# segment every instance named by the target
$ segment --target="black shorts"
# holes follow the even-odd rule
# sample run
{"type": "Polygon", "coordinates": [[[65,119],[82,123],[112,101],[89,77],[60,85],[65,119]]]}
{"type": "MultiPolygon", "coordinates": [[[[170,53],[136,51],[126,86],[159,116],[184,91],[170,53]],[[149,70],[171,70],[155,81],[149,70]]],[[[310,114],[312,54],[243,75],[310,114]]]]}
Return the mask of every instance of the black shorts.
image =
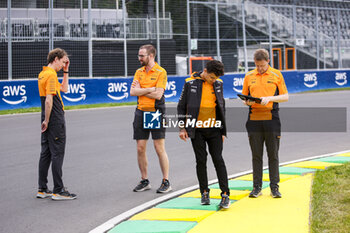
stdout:
{"type": "MultiPolygon", "coordinates": [[[[160,129],[145,129],[144,126],[144,111],[142,111],[138,109],[136,109],[134,118],[133,127],[133,139],[136,140],[145,140],[149,139],[149,134],[152,133],[152,139],[155,140],[160,139],[164,139],[165,137],[165,128],[164,128],[161,123],[160,129]]],[[[161,121],[159,122],[162,122],[162,115],[160,118],[161,121]]]]}

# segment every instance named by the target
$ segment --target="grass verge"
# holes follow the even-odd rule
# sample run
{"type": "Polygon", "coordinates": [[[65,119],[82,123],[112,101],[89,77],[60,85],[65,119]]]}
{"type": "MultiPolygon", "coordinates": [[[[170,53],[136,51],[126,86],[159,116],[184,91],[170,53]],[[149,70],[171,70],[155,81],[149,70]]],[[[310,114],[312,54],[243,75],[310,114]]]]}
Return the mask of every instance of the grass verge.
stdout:
{"type": "MultiPolygon", "coordinates": [[[[123,106],[132,105],[136,105],[136,102],[128,102],[126,103],[109,103],[97,104],[81,105],[65,106],[65,110],[82,109],[95,108],[108,107],[123,106]]],[[[2,110],[0,111],[0,115],[12,114],[29,113],[36,112],[40,112],[42,108],[38,107],[31,107],[33,108],[14,109],[6,110],[2,110]]]]}
{"type": "Polygon", "coordinates": [[[350,87],[345,87],[343,88],[333,88],[325,89],[317,90],[307,91],[295,93],[292,94],[297,94],[312,93],[324,92],[337,91],[345,91],[350,90],[350,87]]]}
{"type": "Polygon", "coordinates": [[[318,233],[324,232],[335,233],[346,233],[350,232],[350,163],[346,163],[345,165],[341,166],[332,167],[324,171],[317,171],[314,178],[312,189],[311,216],[311,232],[318,233]]]}

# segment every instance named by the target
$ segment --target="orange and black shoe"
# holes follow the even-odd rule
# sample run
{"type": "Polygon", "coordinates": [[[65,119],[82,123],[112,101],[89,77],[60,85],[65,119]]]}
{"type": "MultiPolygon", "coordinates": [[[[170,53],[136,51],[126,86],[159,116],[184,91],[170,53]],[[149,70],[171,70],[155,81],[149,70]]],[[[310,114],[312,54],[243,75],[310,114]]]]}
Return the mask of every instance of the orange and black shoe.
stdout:
{"type": "Polygon", "coordinates": [[[219,207],[222,208],[226,209],[229,208],[229,207],[231,203],[229,197],[230,196],[225,193],[223,193],[222,196],[221,203],[220,201],[219,207]]]}
{"type": "Polygon", "coordinates": [[[204,191],[201,195],[201,205],[210,205],[210,203],[209,192],[204,191]]]}
{"type": "Polygon", "coordinates": [[[167,179],[163,179],[161,185],[157,190],[157,193],[166,193],[172,190],[171,185],[170,187],[170,183],[167,179]]]}
{"type": "Polygon", "coordinates": [[[72,193],[70,193],[64,188],[61,192],[57,193],[53,193],[52,198],[52,200],[73,200],[77,198],[77,195],[72,193]]]}
{"type": "Polygon", "coordinates": [[[36,198],[40,198],[43,199],[49,197],[51,197],[53,194],[51,190],[50,192],[50,190],[46,188],[47,189],[38,189],[38,191],[36,195],[36,198]]]}

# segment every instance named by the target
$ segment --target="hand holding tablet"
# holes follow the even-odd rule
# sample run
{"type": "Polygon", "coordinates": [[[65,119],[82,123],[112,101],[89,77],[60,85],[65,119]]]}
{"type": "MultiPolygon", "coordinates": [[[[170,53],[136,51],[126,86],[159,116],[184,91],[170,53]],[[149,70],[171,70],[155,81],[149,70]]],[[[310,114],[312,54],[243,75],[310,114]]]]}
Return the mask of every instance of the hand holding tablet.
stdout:
{"type": "Polygon", "coordinates": [[[253,102],[261,104],[259,103],[261,103],[261,99],[259,98],[254,97],[246,95],[241,94],[237,94],[237,96],[241,99],[245,101],[250,100],[248,101],[253,101],[253,102]]]}

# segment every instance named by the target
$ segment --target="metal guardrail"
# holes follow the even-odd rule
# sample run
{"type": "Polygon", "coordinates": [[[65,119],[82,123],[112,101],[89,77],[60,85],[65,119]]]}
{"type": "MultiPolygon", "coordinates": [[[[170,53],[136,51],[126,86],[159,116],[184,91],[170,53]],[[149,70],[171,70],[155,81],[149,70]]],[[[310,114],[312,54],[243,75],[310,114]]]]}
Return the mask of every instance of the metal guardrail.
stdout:
{"type": "MultiPolygon", "coordinates": [[[[49,34],[50,28],[48,19],[20,18],[22,19],[11,18],[12,34],[12,41],[43,40],[49,39],[49,34]]],[[[73,19],[54,19],[53,24],[54,40],[88,40],[88,23],[78,17],[73,19]]],[[[106,19],[96,18],[98,19],[92,19],[92,39],[124,39],[123,19],[110,18],[106,19]]],[[[126,39],[140,39],[144,40],[156,38],[157,31],[156,26],[157,19],[139,18],[126,18],[126,39]]],[[[173,39],[172,24],[172,20],[169,18],[159,18],[160,39],[173,39]]],[[[0,40],[7,41],[8,34],[7,31],[7,18],[0,19],[0,40]]]]}

